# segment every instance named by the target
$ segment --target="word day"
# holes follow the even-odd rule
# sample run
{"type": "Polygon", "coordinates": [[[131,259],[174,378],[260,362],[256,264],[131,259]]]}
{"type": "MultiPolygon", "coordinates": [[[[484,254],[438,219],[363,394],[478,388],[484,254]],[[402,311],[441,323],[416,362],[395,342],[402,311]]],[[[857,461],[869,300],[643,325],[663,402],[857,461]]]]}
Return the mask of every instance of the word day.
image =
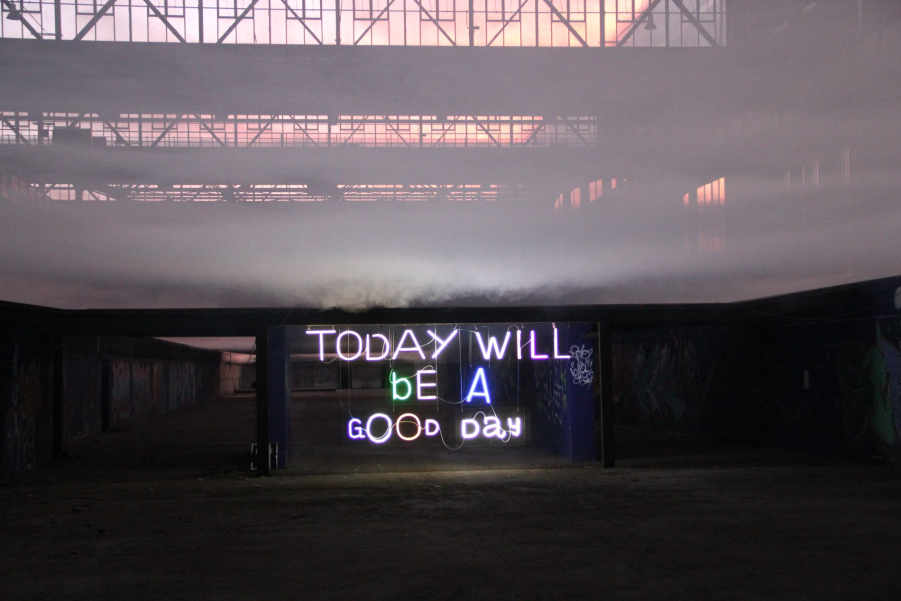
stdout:
{"type": "MultiPolygon", "coordinates": [[[[333,346],[337,357],[344,361],[354,361],[358,360],[373,361],[395,360],[402,355],[416,355],[423,360],[429,359],[436,360],[452,341],[459,338],[459,330],[455,328],[444,338],[431,329],[427,330],[430,340],[421,343],[412,329],[404,329],[400,337],[394,346],[388,337],[380,333],[369,333],[363,334],[351,329],[340,331],[333,329],[313,329],[305,331],[307,335],[318,336],[318,349],[320,362],[325,360],[327,349],[333,346]]],[[[528,358],[532,360],[569,360],[571,355],[560,352],[558,329],[553,326],[553,343],[551,349],[540,349],[534,329],[526,331],[521,329],[506,332],[501,342],[497,336],[483,337],[482,333],[475,331],[474,336],[484,360],[502,360],[512,345],[518,361],[524,359],[524,349],[528,346],[528,358]],[[515,344],[509,344],[515,337],[515,344]]]]}
{"type": "MultiPolygon", "coordinates": [[[[360,418],[351,418],[348,422],[348,437],[353,440],[367,439],[374,444],[384,444],[394,435],[406,442],[417,440],[420,436],[433,437],[440,434],[441,426],[437,420],[429,418],[424,420],[412,413],[404,413],[395,420],[383,413],[374,413],[364,423],[360,418]]],[[[475,418],[462,419],[458,425],[458,431],[464,441],[480,438],[495,439],[505,442],[520,438],[524,432],[521,417],[506,418],[506,430],[498,416],[482,415],[481,423],[475,418]]]]}

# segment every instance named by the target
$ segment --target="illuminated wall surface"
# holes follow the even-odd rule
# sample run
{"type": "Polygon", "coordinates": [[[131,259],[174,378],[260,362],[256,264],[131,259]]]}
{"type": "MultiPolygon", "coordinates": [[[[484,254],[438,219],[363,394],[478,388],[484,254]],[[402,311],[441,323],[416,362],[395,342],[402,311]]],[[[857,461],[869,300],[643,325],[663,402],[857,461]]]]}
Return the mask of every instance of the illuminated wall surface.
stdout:
{"type": "Polygon", "coordinates": [[[334,424],[350,444],[403,446],[442,445],[451,450],[480,445],[521,446],[535,442],[559,454],[572,455],[573,450],[593,456],[596,336],[594,324],[459,324],[293,328],[290,344],[295,358],[300,354],[304,363],[319,366],[338,364],[341,389],[371,388],[372,396],[338,395],[345,411],[343,422],[334,424]],[[573,432],[580,437],[574,447],[573,432]]]}

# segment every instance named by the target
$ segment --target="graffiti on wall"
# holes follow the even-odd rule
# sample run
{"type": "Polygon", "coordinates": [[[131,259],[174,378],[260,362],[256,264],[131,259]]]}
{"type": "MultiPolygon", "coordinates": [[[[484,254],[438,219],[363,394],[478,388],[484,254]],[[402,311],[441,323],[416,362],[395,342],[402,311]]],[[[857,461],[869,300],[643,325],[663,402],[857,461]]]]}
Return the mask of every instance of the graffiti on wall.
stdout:
{"type": "Polygon", "coordinates": [[[562,425],[564,421],[567,407],[567,382],[568,364],[560,361],[551,361],[547,362],[536,363],[533,367],[534,382],[536,394],[536,405],[541,415],[552,425],[562,425]]]}
{"type": "Polygon", "coordinates": [[[901,319],[880,321],[875,324],[875,340],[870,344],[864,344],[858,339],[848,339],[841,344],[836,365],[840,394],[839,402],[840,414],[849,446],[853,450],[860,450],[872,447],[872,451],[889,458],[897,456],[901,436],[901,344],[901,319]]]}
{"type": "Polygon", "coordinates": [[[110,363],[110,422],[113,427],[117,427],[123,424],[132,422],[133,417],[131,395],[131,372],[129,359],[112,359],[110,363]]]}
{"type": "Polygon", "coordinates": [[[703,378],[696,340],[690,334],[672,330],[666,331],[656,330],[651,332],[617,335],[613,347],[614,400],[619,418],[631,423],[652,423],[662,425],[689,425],[696,422],[705,402],[709,384],[716,370],[716,360],[711,361],[703,378]]]}
{"type": "Polygon", "coordinates": [[[592,357],[594,350],[585,345],[573,345],[570,349],[570,373],[575,384],[581,386],[590,386],[594,380],[594,371],[592,357]]]}
{"type": "Polygon", "coordinates": [[[10,405],[4,417],[2,466],[0,466],[0,473],[8,474],[20,472],[30,468],[35,464],[36,454],[37,422],[43,405],[43,370],[41,362],[35,359],[25,362],[20,360],[18,347],[14,346],[11,367],[12,368],[10,405]]]}
{"type": "Polygon", "coordinates": [[[99,433],[101,429],[100,384],[100,361],[98,357],[75,354],[66,354],[63,361],[64,367],[63,398],[65,414],[64,440],[69,441],[99,433]]]}

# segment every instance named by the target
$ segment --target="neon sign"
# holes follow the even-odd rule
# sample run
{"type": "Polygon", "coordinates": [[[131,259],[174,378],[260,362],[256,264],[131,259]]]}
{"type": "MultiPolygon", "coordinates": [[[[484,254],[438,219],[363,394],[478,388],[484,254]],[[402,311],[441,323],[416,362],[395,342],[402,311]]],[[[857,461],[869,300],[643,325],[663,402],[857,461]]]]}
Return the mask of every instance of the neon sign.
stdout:
{"type": "Polygon", "coordinates": [[[553,362],[568,361],[566,374],[575,369],[580,382],[592,383],[593,373],[590,353],[583,347],[566,345],[555,324],[539,324],[449,325],[392,326],[310,327],[304,333],[314,345],[320,362],[337,364],[356,388],[383,390],[390,408],[355,414],[348,403],[346,429],[348,440],[379,445],[431,440],[453,449],[466,445],[523,445],[530,439],[529,422],[530,392],[523,396],[524,407],[520,407],[520,383],[530,383],[537,373],[547,373],[553,362]],[[382,362],[385,368],[359,380],[375,384],[356,386],[356,373],[373,373],[371,366],[382,362]],[[535,362],[535,367],[527,367],[520,377],[521,362],[535,362]]]}

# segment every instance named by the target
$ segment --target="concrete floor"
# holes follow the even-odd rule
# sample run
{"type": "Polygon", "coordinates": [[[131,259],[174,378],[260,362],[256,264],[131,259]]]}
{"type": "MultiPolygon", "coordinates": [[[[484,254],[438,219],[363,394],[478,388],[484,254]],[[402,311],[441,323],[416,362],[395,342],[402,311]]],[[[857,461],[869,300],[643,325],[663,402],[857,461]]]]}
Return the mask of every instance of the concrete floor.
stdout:
{"type": "Polygon", "coordinates": [[[895,599],[901,594],[901,475],[896,467],[824,464],[800,455],[722,445],[711,447],[685,437],[647,437],[636,431],[620,430],[619,468],[605,471],[592,464],[569,465],[526,448],[510,455],[475,453],[446,458],[349,454],[324,441],[286,471],[270,478],[246,477],[246,452],[253,435],[252,398],[248,396],[224,399],[166,416],[152,423],[71,444],[69,459],[32,471],[0,487],[0,599],[575,599],[895,599]]]}

